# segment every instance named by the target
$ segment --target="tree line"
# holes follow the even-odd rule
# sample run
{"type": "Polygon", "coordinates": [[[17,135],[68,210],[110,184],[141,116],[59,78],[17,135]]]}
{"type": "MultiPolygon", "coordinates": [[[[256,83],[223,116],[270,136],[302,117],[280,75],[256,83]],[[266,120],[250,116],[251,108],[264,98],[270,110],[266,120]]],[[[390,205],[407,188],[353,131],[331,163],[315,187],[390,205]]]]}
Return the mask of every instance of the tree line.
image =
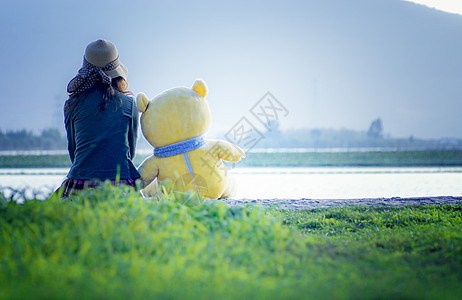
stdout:
{"type": "MultiPolygon", "coordinates": [[[[253,148],[354,148],[372,148],[417,149],[462,149],[462,139],[452,138],[430,139],[422,139],[416,138],[412,135],[406,138],[396,138],[384,133],[384,127],[381,118],[377,118],[371,122],[369,129],[360,131],[347,129],[327,129],[313,128],[291,129],[284,131],[280,130],[278,121],[273,120],[268,123],[268,130],[260,133],[262,137],[253,148]]],[[[226,135],[220,133],[217,138],[222,138],[226,135]]]]}
{"type": "MultiPolygon", "coordinates": [[[[292,129],[281,131],[277,121],[271,122],[269,131],[261,133],[263,137],[254,147],[257,148],[349,148],[372,147],[395,148],[417,148],[440,149],[462,149],[462,139],[449,138],[441,139],[421,139],[411,136],[407,138],[394,138],[383,133],[383,124],[380,118],[373,121],[368,130],[360,131],[345,129],[292,129]]],[[[57,128],[43,129],[39,134],[35,134],[31,131],[25,130],[8,131],[4,132],[0,129],[0,151],[11,150],[63,150],[67,149],[67,140],[65,135],[57,128]]],[[[153,147],[147,143],[141,133],[139,133],[138,148],[149,148],[153,147]]],[[[225,133],[220,133],[215,137],[224,139],[225,133]]]]}
{"type": "Polygon", "coordinates": [[[59,130],[55,128],[43,129],[39,134],[35,134],[31,131],[25,130],[26,129],[9,131],[4,132],[0,129],[0,150],[49,150],[66,149],[67,145],[67,140],[65,136],[63,136],[59,130]]]}

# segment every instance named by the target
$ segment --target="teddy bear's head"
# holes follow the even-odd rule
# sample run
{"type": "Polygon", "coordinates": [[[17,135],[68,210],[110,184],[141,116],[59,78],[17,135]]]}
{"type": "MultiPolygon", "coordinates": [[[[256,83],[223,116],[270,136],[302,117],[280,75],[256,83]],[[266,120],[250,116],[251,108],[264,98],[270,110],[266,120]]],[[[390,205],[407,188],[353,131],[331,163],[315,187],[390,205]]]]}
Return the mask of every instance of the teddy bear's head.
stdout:
{"type": "Polygon", "coordinates": [[[209,129],[211,121],[211,113],[207,102],[205,98],[208,91],[206,84],[203,80],[197,79],[192,88],[178,87],[167,90],[158,95],[151,101],[141,92],[137,97],[137,107],[142,112],[141,121],[142,130],[143,134],[149,143],[156,148],[172,144],[205,134],[209,129]]]}

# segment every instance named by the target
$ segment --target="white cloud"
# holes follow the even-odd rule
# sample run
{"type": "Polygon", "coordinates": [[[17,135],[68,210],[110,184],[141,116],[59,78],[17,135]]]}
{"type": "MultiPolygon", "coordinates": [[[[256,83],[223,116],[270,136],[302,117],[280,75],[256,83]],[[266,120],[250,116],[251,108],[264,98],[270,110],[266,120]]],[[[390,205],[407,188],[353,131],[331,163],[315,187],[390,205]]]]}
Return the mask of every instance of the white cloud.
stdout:
{"type": "Polygon", "coordinates": [[[407,1],[425,5],[429,7],[436,8],[436,9],[452,13],[456,13],[457,14],[462,15],[462,1],[456,0],[405,0],[407,1]]]}

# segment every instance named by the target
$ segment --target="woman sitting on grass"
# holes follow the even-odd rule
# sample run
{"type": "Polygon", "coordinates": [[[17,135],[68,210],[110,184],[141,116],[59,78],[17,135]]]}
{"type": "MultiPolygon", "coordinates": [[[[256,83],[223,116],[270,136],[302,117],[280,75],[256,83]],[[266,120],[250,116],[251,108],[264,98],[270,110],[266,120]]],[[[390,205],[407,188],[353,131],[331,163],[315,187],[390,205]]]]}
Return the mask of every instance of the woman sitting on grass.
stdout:
{"type": "Polygon", "coordinates": [[[128,95],[133,95],[127,88],[127,68],[119,62],[118,52],[114,44],[104,40],[98,40],[88,45],[86,49],[83,64],[76,77],[71,80],[68,87],[69,98],[66,102],[64,109],[69,154],[72,165],[66,179],[61,186],[62,197],[67,197],[77,191],[95,187],[105,180],[109,180],[114,184],[125,184],[136,188],[135,180],[141,176],[131,161],[135,155],[138,127],[138,113],[134,99],[128,95]]]}

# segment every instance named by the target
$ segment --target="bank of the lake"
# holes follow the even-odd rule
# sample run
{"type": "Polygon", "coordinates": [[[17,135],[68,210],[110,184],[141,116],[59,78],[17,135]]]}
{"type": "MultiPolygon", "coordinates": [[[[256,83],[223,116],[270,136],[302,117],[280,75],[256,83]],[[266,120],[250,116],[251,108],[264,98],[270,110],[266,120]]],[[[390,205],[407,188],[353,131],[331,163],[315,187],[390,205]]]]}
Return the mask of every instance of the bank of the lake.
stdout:
{"type": "MultiPolygon", "coordinates": [[[[312,167],[329,166],[333,167],[376,166],[462,166],[462,149],[436,150],[414,149],[410,150],[394,149],[371,149],[365,148],[363,149],[339,149],[342,151],[333,151],[330,149],[267,149],[250,151],[245,159],[238,163],[239,167],[312,167]]],[[[69,168],[71,164],[68,155],[65,151],[57,151],[49,152],[45,151],[35,152],[19,152],[0,153],[0,168],[69,168]]],[[[142,151],[137,154],[134,160],[136,166],[140,165],[143,160],[152,153],[149,151],[142,151]]]]}

